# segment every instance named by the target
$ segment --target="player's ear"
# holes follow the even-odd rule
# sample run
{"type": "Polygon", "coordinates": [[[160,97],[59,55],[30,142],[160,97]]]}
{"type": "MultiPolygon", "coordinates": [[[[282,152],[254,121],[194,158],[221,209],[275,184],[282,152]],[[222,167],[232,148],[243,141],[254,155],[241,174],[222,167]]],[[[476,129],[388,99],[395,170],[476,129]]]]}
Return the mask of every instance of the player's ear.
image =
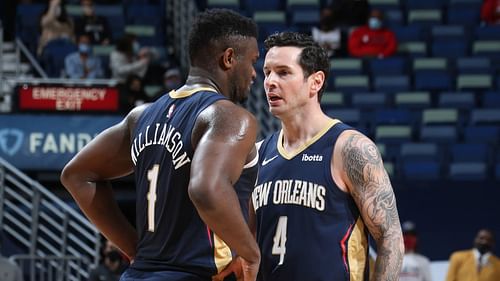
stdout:
{"type": "Polygon", "coordinates": [[[225,49],[222,55],[221,62],[221,67],[225,70],[232,68],[235,61],[235,52],[233,48],[229,48],[225,49]]]}
{"type": "Polygon", "coordinates": [[[313,94],[317,95],[321,89],[325,81],[325,75],[323,71],[318,71],[312,74],[311,74],[310,78],[312,83],[311,86],[311,94],[313,94]]]}

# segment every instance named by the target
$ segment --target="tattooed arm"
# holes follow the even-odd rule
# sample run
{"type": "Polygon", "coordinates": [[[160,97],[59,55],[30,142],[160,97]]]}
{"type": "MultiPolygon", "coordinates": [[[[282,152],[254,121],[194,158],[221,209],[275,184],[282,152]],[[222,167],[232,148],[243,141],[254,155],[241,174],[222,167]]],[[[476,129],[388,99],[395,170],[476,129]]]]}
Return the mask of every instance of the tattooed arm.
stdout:
{"type": "Polygon", "coordinates": [[[383,164],[379,151],[373,142],[365,136],[357,132],[349,130],[342,133],[338,140],[334,153],[336,159],[341,159],[334,166],[334,170],[339,171],[338,175],[346,190],[354,199],[359,209],[364,222],[377,244],[377,257],[373,274],[373,280],[394,281],[399,279],[404,250],[401,228],[394,193],[388,176],[383,164]]]}

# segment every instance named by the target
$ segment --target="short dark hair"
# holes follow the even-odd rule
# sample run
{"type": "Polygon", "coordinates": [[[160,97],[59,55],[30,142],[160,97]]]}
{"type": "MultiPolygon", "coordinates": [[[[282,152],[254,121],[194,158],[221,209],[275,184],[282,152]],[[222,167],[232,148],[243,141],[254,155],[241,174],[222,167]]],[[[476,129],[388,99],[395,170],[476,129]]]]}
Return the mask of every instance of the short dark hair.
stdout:
{"type": "Polygon", "coordinates": [[[193,24],[189,34],[189,56],[192,65],[199,66],[197,65],[207,66],[209,60],[213,58],[213,54],[229,47],[236,48],[234,36],[249,37],[257,38],[257,27],[255,23],[252,19],[243,16],[229,9],[219,9],[215,8],[206,10],[198,15],[193,24]]]}
{"type": "Polygon", "coordinates": [[[324,72],[325,78],[324,84],[318,93],[318,101],[320,101],[323,92],[326,87],[328,79],[330,67],[328,53],[318,43],[313,40],[311,36],[302,33],[286,31],[270,35],[264,42],[266,52],[273,47],[282,47],[289,46],[303,48],[299,58],[299,63],[304,73],[304,78],[306,78],[313,73],[319,71],[324,72]]]}

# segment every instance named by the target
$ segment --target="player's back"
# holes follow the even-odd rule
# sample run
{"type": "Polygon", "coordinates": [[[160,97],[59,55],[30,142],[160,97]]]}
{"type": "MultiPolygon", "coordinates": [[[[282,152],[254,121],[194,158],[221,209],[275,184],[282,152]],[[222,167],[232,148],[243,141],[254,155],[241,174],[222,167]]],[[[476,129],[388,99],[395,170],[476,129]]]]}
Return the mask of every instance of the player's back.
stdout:
{"type": "Polygon", "coordinates": [[[304,147],[292,153],[285,151],[283,147],[283,138],[281,133],[275,133],[264,141],[259,150],[259,169],[258,178],[252,196],[252,202],[256,212],[257,240],[262,253],[260,275],[263,281],[274,280],[278,281],[309,280],[325,281],[330,280],[343,281],[352,281],[367,280],[368,272],[368,242],[367,232],[361,219],[360,214],[352,197],[339,189],[333,180],[330,167],[334,145],[338,136],[343,131],[351,127],[333,120],[330,124],[304,147]]]}
{"type": "Polygon", "coordinates": [[[131,156],[135,166],[135,175],[137,192],[136,205],[136,222],[139,238],[137,254],[131,268],[147,271],[184,271],[208,277],[216,273],[218,264],[226,262],[231,258],[229,249],[207,227],[199,216],[188,195],[187,189],[189,184],[191,161],[194,151],[191,141],[192,132],[198,115],[209,106],[225,97],[209,88],[200,88],[189,91],[173,91],[146,108],[138,120],[132,139],[131,156]]]}

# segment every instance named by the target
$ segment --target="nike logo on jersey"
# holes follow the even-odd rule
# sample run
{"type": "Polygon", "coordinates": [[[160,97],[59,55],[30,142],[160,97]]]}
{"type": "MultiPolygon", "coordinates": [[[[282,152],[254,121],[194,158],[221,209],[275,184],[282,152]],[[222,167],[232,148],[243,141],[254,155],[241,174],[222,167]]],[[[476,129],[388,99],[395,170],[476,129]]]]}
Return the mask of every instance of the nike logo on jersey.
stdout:
{"type": "Polygon", "coordinates": [[[321,155],[310,155],[304,154],[302,155],[302,159],[303,163],[305,161],[310,161],[319,162],[323,160],[323,156],[321,155]]]}
{"type": "Polygon", "coordinates": [[[262,163],[262,166],[264,166],[268,164],[268,163],[272,161],[278,157],[278,155],[276,155],[273,157],[268,159],[264,159],[262,163]]]}

